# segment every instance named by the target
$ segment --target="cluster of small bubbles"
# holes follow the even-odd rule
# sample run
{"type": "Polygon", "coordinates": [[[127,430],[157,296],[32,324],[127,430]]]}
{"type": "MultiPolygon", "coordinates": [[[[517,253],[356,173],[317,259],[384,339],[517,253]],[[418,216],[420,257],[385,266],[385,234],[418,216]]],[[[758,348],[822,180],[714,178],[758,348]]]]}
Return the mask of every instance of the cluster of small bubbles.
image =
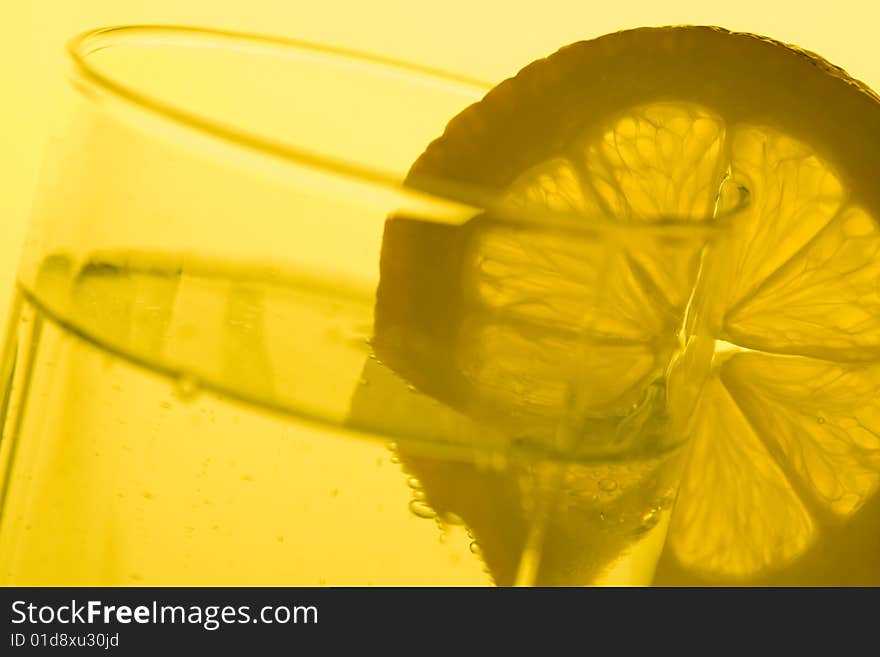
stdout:
{"type": "MultiPolygon", "coordinates": [[[[418,516],[424,518],[433,518],[438,524],[441,524],[436,512],[425,502],[426,495],[418,478],[410,476],[406,478],[406,483],[412,492],[412,498],[410,502],[410,510],[415,508],[419,511],[412,511],[418,516]],[[425,515],[425,509],[430,509],[430,515],[425,515]]],[[[406,473],[405,468],[402,468],[405,475],[406,473]]]]}
{"type": "Polygon", "coordinates": [[[173,391],[175,397],[182,401],[187,402],[193,400],[197,395],[200,388],[198,380],[194,377],[190,375],[184,374],[176,379],[173,391]]]}
{"type": "Polygon", "coordinates": [[[605,492],[612,492],[618,488],[617,482],[613,479],[608,478],[604,478],[599,480],[598,485],[599,489],[605,492]]]}
{"type": "Polygon", "coordinates": [[[413,499],[410,502],[408,507],[410,512],[417,517],[424,519],[434,519],[437,515],[432,507],[422,500],[413,499]]]}
{"type": "Polygon", "coordinates": [[[390,442],[385,446],[392,455],[389,459],[391,463],[395,464],[399,464],[400,460],[398,454],[397,455],[398,446],[396,442],[390,442]]]}

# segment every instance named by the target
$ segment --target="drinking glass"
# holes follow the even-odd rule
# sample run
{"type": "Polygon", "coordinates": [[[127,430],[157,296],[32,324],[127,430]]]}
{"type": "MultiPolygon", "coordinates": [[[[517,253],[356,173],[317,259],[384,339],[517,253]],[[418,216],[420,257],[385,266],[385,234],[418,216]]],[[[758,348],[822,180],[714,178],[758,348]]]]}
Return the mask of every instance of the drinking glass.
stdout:
{"type": "MultiPolygon", "coordinates": [[[[589,374],[625,365],[625,356],[595,338],[597,326],[551,316],[540,322],[514,311],[482,309],[466,288],[474,282],[462,253],[514,238],[591,264],[575,277],[575,300],[609,322],[616,259],[658,249],[697,259],[712,233],[696,225],[618,226],[516,206],[495,192],[439,180],[414,185],[406,171],[451,118],[487,91],[483,82],[372,56],[292,41],[193,28],[125,27],[93,31],[70,42],[70,87],[63,89],[21,263],[1,362],[0,583],[12,585],[429,585],[650,583],[675,494],[690,400],[669,401],[668,376],[697,381],[707,359],[689,334],[671,352],[653,354],[662,375],[640,384],[629,415],[597,414],[602,395],[589,374]]],[[[529,262],[511,267],[513,280],[529,283],[529,262]]]]}

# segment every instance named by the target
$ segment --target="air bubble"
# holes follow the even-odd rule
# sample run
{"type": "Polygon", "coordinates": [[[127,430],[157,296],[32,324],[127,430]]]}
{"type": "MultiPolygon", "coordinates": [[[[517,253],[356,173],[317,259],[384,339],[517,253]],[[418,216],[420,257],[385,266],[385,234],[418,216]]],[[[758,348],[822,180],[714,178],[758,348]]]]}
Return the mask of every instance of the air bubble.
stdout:
{"type": "Polygon", "coordinates": [[[409,477],[406,482],[408,487],[415,490],[421,489],[422,485],[419,479],[415,477],[409,477]]]}
{"type": "Polygon", "coordinates": [[[817,423],[820,424],[825,424],[826,421],[824,417],[819,416],[818,418],[817,416],[817,423]]]}
{"type": "Polygon", "coordinates": [[[616,481],[608,478],[604,478],[599,481],[598,485],[601,490],[605,492],[611,492],[617,489],[618,485],[616,481]]]}
{"type": "Polygon", "coordinates": [[[409,509],[412,514],[423,519],[432,519],[436,517],[436,513],[426,502],[419,500],[412,500],[409,504],[409,509]]]}
{"type": "Polygon", "coordinates": [[[455,526],[465,525],[462,518],[456,514],[451,512],[444,512],[442,516],[442,520],[445,524],[455,526]]]}
{"type": "Polygon", "coordinates": [[[640,528],[643,532],[649,530],[656,526],[659,520],[659,514],[656,509],[652,508],[647,511],[642,515],[640,528]]]}
{"type": "Polygon", "coordinates": [[[482,550],[480,546],[477,541],[472,541],[469,545],[469,551],[478,557],[482,557],[482,550]]]}

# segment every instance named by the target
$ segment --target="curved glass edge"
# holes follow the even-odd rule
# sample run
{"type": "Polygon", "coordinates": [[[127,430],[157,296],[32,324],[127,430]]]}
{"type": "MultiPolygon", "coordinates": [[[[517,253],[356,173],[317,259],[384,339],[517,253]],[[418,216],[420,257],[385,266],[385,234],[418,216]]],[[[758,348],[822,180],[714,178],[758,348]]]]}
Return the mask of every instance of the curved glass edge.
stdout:
{"type": "Polygon", "coordinates": [[[344,62],[359,62],[419,78],[428,77],[456,89],[482,95],[494,86],[489,82],[451,73],[430,67],[406,63],[377,55],[290,39],[239,32],[184,26],[145,25],[110,27],[87,31],[68,41],[67,52],[73,65],[74,83],[81,92],[139,108],[179,126],[185,127],[230,144],[298,165],[303,165],[396,191],[417,192],[435,197],[439,200],[484,207],[494,204],[488,193],[462,185],[443,183],[437,184],[448,193],[437,193],[433,190],[404,184],[401,174],[357,164],[327,154],[300,148],[262,137],[240,127],[223,124],[140,91],[104,73],[90,61],[90,54],[129,43],[198,43],[225,42],[231,46],[278,49],[310,53],[344,62]]]}

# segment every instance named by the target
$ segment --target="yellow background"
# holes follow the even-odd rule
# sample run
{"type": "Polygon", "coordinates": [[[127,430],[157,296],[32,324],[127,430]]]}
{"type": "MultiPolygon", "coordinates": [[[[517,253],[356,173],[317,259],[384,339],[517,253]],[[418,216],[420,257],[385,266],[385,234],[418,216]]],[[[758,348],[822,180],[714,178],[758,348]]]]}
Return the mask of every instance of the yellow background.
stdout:
{"type": "Polygon", "coordinates": [[[182,23],[270,33],[368,50],[499,81],[525,64],[570,42],[627,27],[681,23],[713,24],[766,34],[818,52],[875,88],[880,88],[880,47],[877,43],[880,9],[875,0],[820,2],[813,0],[542,0],[446,0],[439,2],[404,0],[101,0],[0,0],[0,215],[0,316],[5,314],[45,143],[53,90],[62,83],[63,62],[62,47],[68,36],[92,27],[126,23],[182,23]]]}

